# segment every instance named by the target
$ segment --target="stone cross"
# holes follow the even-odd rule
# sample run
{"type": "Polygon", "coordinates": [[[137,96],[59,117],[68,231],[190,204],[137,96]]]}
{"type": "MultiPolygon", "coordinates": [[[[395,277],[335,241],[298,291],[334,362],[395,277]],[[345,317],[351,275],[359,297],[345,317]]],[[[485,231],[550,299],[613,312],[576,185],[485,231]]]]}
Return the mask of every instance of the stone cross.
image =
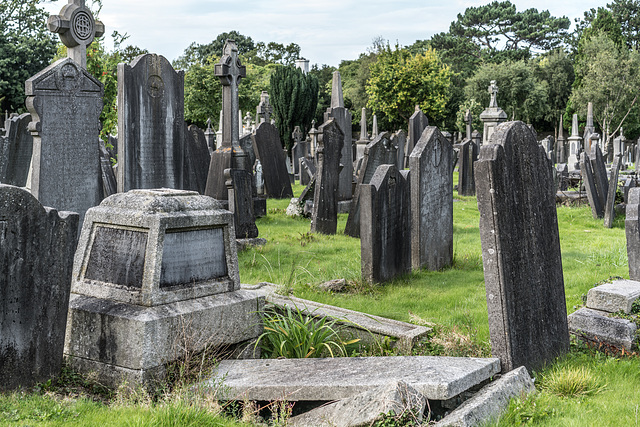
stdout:
{"type": "Polygon", "coordinates": [[[470,110],[471,109],[467,109],[465,116],[466,130],[466,139],[471,139],[472,127],[472,116],[470,110]]]}
{"type": "Polygon", "coordinates": [[[239,120],[238,116],[239,110],[238,87],[240,79],[246,76],[246,67],[241,64],[238,57],[238,49],[235,41],[228,39],[225,43],[223,51],[223,55],[218,64],[215,64],[214,72],[215,76],[219,77],[223,88],[223,120],[221,125],[222,131],[222,141],[221,146],[228,147],[239,145],[239,120]]]}
{"type": "Polygon", "coordinates": [[[299,143],[301,140],[302,142],[303,134],[299,126],[295,126],[294,130],[292,134],[292,138],[294,139],[295,143],[299,143]]]}
{"type": "Polygon", "coordinates": [[[58,33],[62,42],[67,48],[67,56],[86,69],[86,47],[91,44],[96,37],[101,37],[105,31],[104,23],[95,20],[89,8],[85,7],[85,0],[68,0],[68,4],[62,8],[59,15],[50,15],[47,22],[47,28],[54,33],[58,33]]]}
{"type": "Polygon", "coordinates": [[[491,80],[489,88],[488,86],[488,91],[491,95],[491,99],[490,103],[489,108],[496,108],[498,107],[497,102],[497,98],[498,88],[495,80],[491,80]]]}
{"type": "Polygon", "coordinates": [[[270,105],[268,92],[262,91],[261,95],[261,99],[258,108],[258,115],[261,117],[260,122],[270,123],[270,117],[273,112],[273,107],[270,105]]]}

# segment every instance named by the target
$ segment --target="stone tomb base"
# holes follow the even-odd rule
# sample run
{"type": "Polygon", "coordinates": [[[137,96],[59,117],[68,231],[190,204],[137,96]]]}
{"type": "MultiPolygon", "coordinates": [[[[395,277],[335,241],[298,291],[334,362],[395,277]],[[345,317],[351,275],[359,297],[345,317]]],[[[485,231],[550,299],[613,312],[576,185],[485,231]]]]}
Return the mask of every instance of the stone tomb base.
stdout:
{"type": "Polygon", "coordinates": [[[186,343],[193,352],[208,346],[216,347],[222,350],[236,348],[241,351],[247,346],[253,351],[253,340],[262,332],[257,314],[263,307],[264,299],[249,291],[240,290],[201,298],[148,307],[81,295],[71,294],[64,354],[70,357],[71,366],[79,372],[95,372],[102,384],[116,388],[123,380],[133,384],[151,385],[164,379],[166,372],[166,363],[181,358],[181,348],[186,343]]]}

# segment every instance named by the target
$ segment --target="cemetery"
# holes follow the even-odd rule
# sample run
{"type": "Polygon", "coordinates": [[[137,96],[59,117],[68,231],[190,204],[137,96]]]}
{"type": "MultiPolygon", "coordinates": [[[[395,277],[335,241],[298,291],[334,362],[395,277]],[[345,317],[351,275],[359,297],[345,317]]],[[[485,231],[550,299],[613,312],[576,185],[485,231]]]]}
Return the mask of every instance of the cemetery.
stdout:
{"type": "MultiPolygon", "coordinates": [[[[266,60],[279,52],[277,44],[259,42],[256,51],[246,50],[254,41],[234,31],[222,34],[210,46],[192,44],[178,61],[134,46],[106,53],[102,44],[107,31],[94,4],[72,0],[51,16],[36,7],[41,0],[31,0],[29,15],[43,27],[35,32],[59,51],[20,82],[19,104],[0,94],[8,107],[0,133],[0,425],[404,426],[634,425],[640,412],[640,141],[634,99],[619,116],[602,109],[600,97],[579,97],[592,75],[579,69],[571,97],[538,116],[528,101],[510,99],[514,85],[501,68],[472,63],[479,71],[456,90],[457,75],[437,35],[417,53],[387,44],[357,60],[371,59],[362,88],[369,100],[360,108],[352,69],[310,66],[294,42],[289,63],[266,60]],[[399,56],[429,89],[415,93],[404,103],[395,102],[405,88],[375,85],[405,80],[385,62],[399,56]],[[459,94],[455,111],[446,118],[445,98],[453,102],[459,94]],[[211,47],[204,62],[189,62],[211,47]]],[[[591,37],[608,46],[602,21],[622,15],[617,1],[586,16],[576,56],[592,51],[591,37]]],[[[547,17],[550,33],[568,35],[568,18],[547,17]]],[[[509,1],[465,10],[468,15],[494,7],[521,19],[509,1]]]]}

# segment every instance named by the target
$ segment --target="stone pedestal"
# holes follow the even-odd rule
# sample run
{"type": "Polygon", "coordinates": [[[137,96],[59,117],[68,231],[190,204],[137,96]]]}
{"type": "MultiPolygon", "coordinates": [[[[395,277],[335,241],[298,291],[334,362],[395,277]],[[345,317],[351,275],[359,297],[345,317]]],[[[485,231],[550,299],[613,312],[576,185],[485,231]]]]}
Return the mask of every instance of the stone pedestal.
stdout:
{"type": "Polygon", "coordinates": [[[253,294],[240,290],[235,237],[232,214],[222,209],[217,200],[189,191],[161,189],[157,190],[136,190],[111,196],[100,205],[88,211],[75,257],[65,350],[76,370],[97,372],[100,383],[115,386],[122,380],[148,385],[164,376],[166,363],[182,358],[184,351],[199,351],[207,347],[226,347],[252,340],[261,333],[261,325],[258,313],[263,301],[253,294]]]}
{"type": "Polygon", "coordinates": [[[484,125],[483,138],[482,140],[485,144],[489,142],[489,140],[495,129],[497,125],[507,120],[507,114],[499,107],[488,107],[479,116],[484,125]]]}

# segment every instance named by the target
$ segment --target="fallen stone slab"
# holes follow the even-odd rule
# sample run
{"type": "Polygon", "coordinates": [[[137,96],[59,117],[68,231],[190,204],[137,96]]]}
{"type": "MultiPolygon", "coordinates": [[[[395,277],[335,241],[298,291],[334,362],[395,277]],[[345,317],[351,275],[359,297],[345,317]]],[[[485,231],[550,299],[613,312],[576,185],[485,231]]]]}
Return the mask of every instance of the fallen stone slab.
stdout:
{"type": "Polygon", "coordinates": [[[439,427],[468,427],[480,425],[491,419],[497,418],[501,413],[505,411],[511,398],[526,394],[535,391],[535,387],[531,378],[526,368],[522,366],[507,373],[500,378],[484,387],[473,396],[435,425],[439,427]]]}
{"type": "Polygon", "coordinates": [[[301,311],[305,314],[317,317],[330,317],[339,320],[343,325],[352,329],[359,329],[361,332],[355,331],[355,335],[366,342],[374,334],[380,336],[389,336],[398,340],[396,344],[397,348],[404,352],[410,352],[416,342],[420,339],[428,336],[432,328],[421,326],[346,309],[319,303],[294,297],[286,297],[275,293],[276,286],[265,282],[255,286],[242,285],[242,289],[253,290],[265,296],[267,302],[283,308],[288,307],[301,311]]]}
{"type": "Polygon", "coordinates": [[[394,357],[356,357],[305,359],[281,359],[229,360],[221,361],[214,376],[202,385],[214,387],[222,381],[225,385],[222,398],[227,399],[307,401],[328,401],[344,399],[387,384],[391,381],[404,381],[430,400],[447,400],[479,384],[485,380],[500,372],[500,361],[495,358],[475,358],[420,356],[398,356],[394,357]]]}
{"type": "Polygon", "coordinates": [[[588,291],[586,304],[587,308],[613,313],[621,311],[627,313],[631,312],[633,303],[640,297],[640,282],[633,280],[619,280],[605,284],[592,288],[588,291]]]}
{"type": "Polygon", "coordinates": [[[300,415],[294,417],[289,420],[288,425],[292,427],[345,427],[370,426],[382,419],[383,414],[393,413],[398,416],[410,411],[412,419],[421,422],[426,404],[425,397],[408,384],[402,381],[395,381],[385,386],[374,388],[349,398],[327,404],[300,415]]]}
{"type": "Polygon", "coordinates": [[[637,346],[636,337],[637,327],[635,323],[626,319],[608,317],[606,312],[586,308],[582,308],[568,316],[568,324],[570,333],[588,341],[608,344],[618,348],[623,348],[631,352],[637,346]]]}

